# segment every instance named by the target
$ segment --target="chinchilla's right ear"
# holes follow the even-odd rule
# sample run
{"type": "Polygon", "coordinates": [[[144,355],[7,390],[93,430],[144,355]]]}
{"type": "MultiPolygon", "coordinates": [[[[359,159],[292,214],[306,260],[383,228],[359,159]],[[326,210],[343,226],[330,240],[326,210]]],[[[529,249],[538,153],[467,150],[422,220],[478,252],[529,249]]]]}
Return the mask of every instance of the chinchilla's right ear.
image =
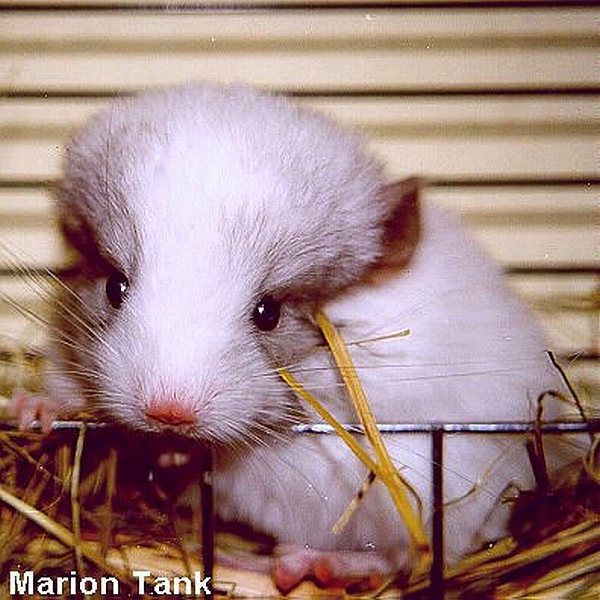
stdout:
{"type": "Polygon", "coordinates": [[[367,273],[366,280],[376,280],[388,273],[404,269],[408,266],[418,245],[421,235],[420,197],[423,181],[418,178],[410,178],[385,185],[380,191],[379,198],[387,209],[382,224],[383,233],[382,238],[382,253],[371,267],[367,273]]]}

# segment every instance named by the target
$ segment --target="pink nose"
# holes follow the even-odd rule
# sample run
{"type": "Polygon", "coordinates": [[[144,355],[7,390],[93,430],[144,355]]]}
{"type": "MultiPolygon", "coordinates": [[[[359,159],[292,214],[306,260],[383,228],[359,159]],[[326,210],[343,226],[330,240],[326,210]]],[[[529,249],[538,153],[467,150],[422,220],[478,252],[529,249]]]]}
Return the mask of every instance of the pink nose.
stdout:
{"type": "Polygon", "coordinates": [[[196,422],[193,411],[190,407],[174,397],[159,397],[152,400],[146,409],[145,413],[148,418],[163,424],[175,426],[190,425],[196,422]]]}

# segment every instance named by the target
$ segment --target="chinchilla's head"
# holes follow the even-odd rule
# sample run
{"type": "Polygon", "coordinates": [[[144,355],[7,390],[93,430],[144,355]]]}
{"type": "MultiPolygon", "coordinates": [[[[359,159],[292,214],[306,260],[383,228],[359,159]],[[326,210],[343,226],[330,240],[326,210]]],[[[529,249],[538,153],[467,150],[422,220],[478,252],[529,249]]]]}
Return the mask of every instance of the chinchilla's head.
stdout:
{"type": "Polygon", "coordinates": [[[375,272],[404,263],[410,255],[419,236],[415,184],[386,185],[378,162],[364,152],[360,139],[312,112],[301,110],[285,100],[245,88],[224,88],[206,85],[159,91],[116,102],[77,133],[69,147],[58,201],[64,231],[78,255],[78,269],[69,284],[77,296],[64,292],[58,319],[65,334],[58,351],[92,404],[109,416],[143,430],[178,432],[188,436],[229,442],[264,433],[290,421],[297,412],[293,395],[280,380],[275,367],[300,360],[322,341],[313,316],[319,306],[375,272]]]}

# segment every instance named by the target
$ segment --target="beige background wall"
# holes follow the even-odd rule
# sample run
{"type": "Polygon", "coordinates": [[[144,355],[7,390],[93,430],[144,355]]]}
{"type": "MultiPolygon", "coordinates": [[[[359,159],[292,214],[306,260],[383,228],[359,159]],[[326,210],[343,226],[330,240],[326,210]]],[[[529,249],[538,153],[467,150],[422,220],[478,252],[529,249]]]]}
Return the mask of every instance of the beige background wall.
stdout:
{"type": "MultiPolygon", "coordinates": [[[[583,265],[598,263],[598,134],[600,129],[598,52],[600,8],[466,9],[433,7],[422,9],[378,10],[370,7],[341,11],[163,12],[0,12],[0,241],[23,255],[31,266],[58,266],[62,258],[51,216],[51,202],[40,182],[58,178],[63,145],[73,128],[109,100],[104,96],[175,82],[198,81],[247,82],[279,91],[300,94],[299,102],[318,108],[365,132],[373,149],[387,162],[391,177],[417,173],[432,179],[426,199],[456,208],[490,252],[507,267],[583,265]],[[399,92],[390,96],[343,97],[338,92],[376,90],[399,92]]],[[[549,274],[512,276],[511,281],[535,307],[557,352],[598,351],[598,276],[549,274]]],[[[19,344],[40,344],[41,336],[6,304],[0,304],[0,349],[19,344]]],[[[0,250],[0,287],[22,302],[38,303],[29,286],[7,274],[7,252],[0,250]]],[[[593,380],[594,364],[580,360],[572,373],[583,383],[593,380]]],[[[0,2],[1,7],[28,3],[0,2]]]]}

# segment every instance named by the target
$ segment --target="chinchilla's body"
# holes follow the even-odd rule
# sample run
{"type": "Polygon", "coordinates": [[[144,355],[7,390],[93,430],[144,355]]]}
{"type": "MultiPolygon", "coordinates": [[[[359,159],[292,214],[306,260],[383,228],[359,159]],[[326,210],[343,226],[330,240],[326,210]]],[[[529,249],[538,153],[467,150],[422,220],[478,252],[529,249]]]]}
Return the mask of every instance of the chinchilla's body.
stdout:
{"type": "MultiPolygon", "coordinates": [[[[64,233],[79,255],[79,270],[56,300],[54,324],[58,333],[52,347],[48,382],[49,406],[59,414],[81,406],[140,430],[174,433],[214,443],[217,464],[215,482],[217,511],[223,519],[238,520],[275,537],[281,548],[275,579],[283,590],[307,576],[326,584],[362,575],[408,569],[408,538],[382,483],[376,482],[345,529],[338,536],[330,531],[364,480],[365,470],[337,437],[292,434],[291,426],[319,419],[282,381],[276,368],[284,365],[343,422],[357,422],[314,318],[317,310],[325,311],[349,344],[356,366],[378,421],[389,423],[436,421],[471,422],[533,419],[538,395],[557,384],[544,356],[544,344],[531,318],[506,287],[500,275],[458,225],[445,214],[419,201],[416,181],[388,184],[377,161],[364,152],[360,139],[312,113],[301,110],[281,99],[244,88],[222,88],[206,85],[166,90],[116,102],[76,135],[68,150],[59,202],[64,233]],[[408,337],[392,336],[408,327],[408,337]]],[[[508,508],[493,508],[507,485],[531,486],[533,477],[520,438],[448,436],[445,449],[446,545],[450,560],[504,529],[508,508]]],[[[431,504],[429,440],[424,435],[386,436],[393,459],[422,501],[424,520],[429,523],[431,504]]]]}

